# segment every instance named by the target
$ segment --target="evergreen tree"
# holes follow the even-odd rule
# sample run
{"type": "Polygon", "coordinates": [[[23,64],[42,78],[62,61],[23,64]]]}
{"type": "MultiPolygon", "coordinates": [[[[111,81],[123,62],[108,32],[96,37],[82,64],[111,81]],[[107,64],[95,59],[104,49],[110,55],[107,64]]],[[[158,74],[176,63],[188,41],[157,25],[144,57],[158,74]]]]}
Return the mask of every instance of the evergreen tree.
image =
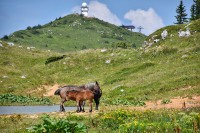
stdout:
{"type": "Polygon", "coordinates": [[[193,0],[194,4],[192,5],[190,10],[191,12],[191,16],[190,20],[195,20],[200,18],[200,0],[193,0]]]}
{"type": "Polygon", "coordinates": [[[183,5],[183,1],[181,0],[180,3],[180,4],[177,8],[176,10],[177,16],[174,17],[178,20],[177,21],[175,24],[182,24],[186,22],[188,22],[186,16],[188,15],[184,12],[186,12],[185,6],[183,5]]]}
{"type": "Polygon", "coordinates": [[[194,0],[194,1],[196,8],[195,15],[197,20],[198,19],[200,18],[200,0],[194,0]]]}
{"type": "Polygon", "coordinates": [[[196,7],[194,3],[191,7],[190,12],[191,10],[191,16],[190,20],[195,20],[196,18],[196,7]]]}

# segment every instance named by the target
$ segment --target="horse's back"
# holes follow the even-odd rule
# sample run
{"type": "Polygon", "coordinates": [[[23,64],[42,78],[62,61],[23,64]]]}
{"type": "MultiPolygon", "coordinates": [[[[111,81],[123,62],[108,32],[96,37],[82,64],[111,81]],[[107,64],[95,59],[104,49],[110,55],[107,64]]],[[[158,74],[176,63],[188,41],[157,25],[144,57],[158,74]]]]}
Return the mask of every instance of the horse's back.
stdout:
{"type": "Polygon", "coordinates": [[[76,100],[75,99],[84,101],[85,100],[93,99],[94,98],[94,94],[89,90],[83,90],[81,91],[69,91],[66,93],[68,98],[72,100],[76,100]]]}

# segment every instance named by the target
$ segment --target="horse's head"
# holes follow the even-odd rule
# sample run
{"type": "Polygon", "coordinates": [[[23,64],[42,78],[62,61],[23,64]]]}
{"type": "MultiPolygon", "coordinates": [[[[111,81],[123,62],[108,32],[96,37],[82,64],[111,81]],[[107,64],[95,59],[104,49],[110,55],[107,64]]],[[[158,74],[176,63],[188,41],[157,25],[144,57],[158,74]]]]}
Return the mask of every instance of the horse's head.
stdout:
{"type": "Polygon", "coordinates": [[[101,96],[102,92],[100,88],[100,86],[98,82],[96,80],[95,82],[87,84],[86,86],[85,84],[85,88],[87,88],[94,92],[95,93],[99,95],[99,98],[101,96]]]}
{"type": "Polygon", "coordinates": [[[96,81],[95,80],[94,90],[95,90],[99,93],[99,97],[101,97],[102,93],[102,91],[101,91],[99,83],[96,81]]]}
{"type": "Polygon", "coordinates": [[[96,80],[93,84],[93,89],[95,90],[99,90],[100,88],[99,84],[96,80]]]}

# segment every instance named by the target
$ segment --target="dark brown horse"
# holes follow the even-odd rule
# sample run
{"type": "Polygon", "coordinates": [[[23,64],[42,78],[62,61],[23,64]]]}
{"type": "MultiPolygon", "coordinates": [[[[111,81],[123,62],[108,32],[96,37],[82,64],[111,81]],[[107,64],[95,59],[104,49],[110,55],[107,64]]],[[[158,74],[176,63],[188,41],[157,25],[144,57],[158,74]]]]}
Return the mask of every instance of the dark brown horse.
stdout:
{"type": "MultiPolygon", "coordinates": [[[[61,112],[65,110],[63,105],[66,100],[70,100],[72,99],[67,99],[67,97],[68,95],[74,93],[72,94],[77,94],[79,93],[77,92],[81,92],[80,94],[79,95],[86,93],[86,92],[82,93],[81,91],[87,90],[87,91],[91,91],[94,96],[93,98],[96,104],[96,108],[94,109],[98,110],[99,102],[100,98],[102,94],[102,92],[100,88],[99,83],[96,81],[97,82],[86,84],[87,85],[77,86],[72,85],[68,86],[64,86],[55,91],[54,95],[60,95],[61,98],[60,109],[61,112]]],[[[89,99],[89,97],[87,99],[86,97],[84,101],[83,99],[85,98],[83,98],[79,101],[78,105],[79,103],[79,110],[77,107],[77,111],[84,111],[84,104],[83,105],[83,107],[81,107],[82,103],[86,100],[90,100],[89,99]]],[[[90,92],[87,92],[88,93],[90,92]]]]}

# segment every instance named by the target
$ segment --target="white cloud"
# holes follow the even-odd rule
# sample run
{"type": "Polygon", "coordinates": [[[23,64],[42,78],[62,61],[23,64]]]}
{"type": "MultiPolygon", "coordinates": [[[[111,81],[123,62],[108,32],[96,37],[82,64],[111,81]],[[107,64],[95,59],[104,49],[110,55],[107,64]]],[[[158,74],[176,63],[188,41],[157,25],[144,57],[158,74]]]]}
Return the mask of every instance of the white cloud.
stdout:
{"type": "Polygon", "coordinates": [[[142,30],[142,34],[143,33],[147,35],[151,34],[153,32],[158,29],[162,27],[164,27],[163,21],[160,16],[158,16],[156,12],[155,12],[153,8],[149,8],[147,11],[139,9],[135,10],[131,10],[124,15],[124,18],[130,20],[133,25],[137,27],[141,26],[145,29],[142,30]]]}
{"type": "Polygon", "coordinates": [[[106,5],[97,1],[91,1],[89,4],[89,16],[94,16],[100,19],[113,24],[117,25],[121,25],[121,21],[120,20],[116,15],[112,13],[106,5]]]}
{"type": "MultiPolygon", "coordinates": [[[[111,12],[107,6],[107,5],[104,4],[97,1],[92,1],[88,4],[89,8],[88,16],[93,17],[100,18],[98,19],[103,20],[112,24],[119,25],[121,25],[122,24],[120,20],[116,15],[111,12]]],[[[75,6],[72,10],[73,13],[80,13],[80,8],[82,7],[78,6],[75,6]]]]}

